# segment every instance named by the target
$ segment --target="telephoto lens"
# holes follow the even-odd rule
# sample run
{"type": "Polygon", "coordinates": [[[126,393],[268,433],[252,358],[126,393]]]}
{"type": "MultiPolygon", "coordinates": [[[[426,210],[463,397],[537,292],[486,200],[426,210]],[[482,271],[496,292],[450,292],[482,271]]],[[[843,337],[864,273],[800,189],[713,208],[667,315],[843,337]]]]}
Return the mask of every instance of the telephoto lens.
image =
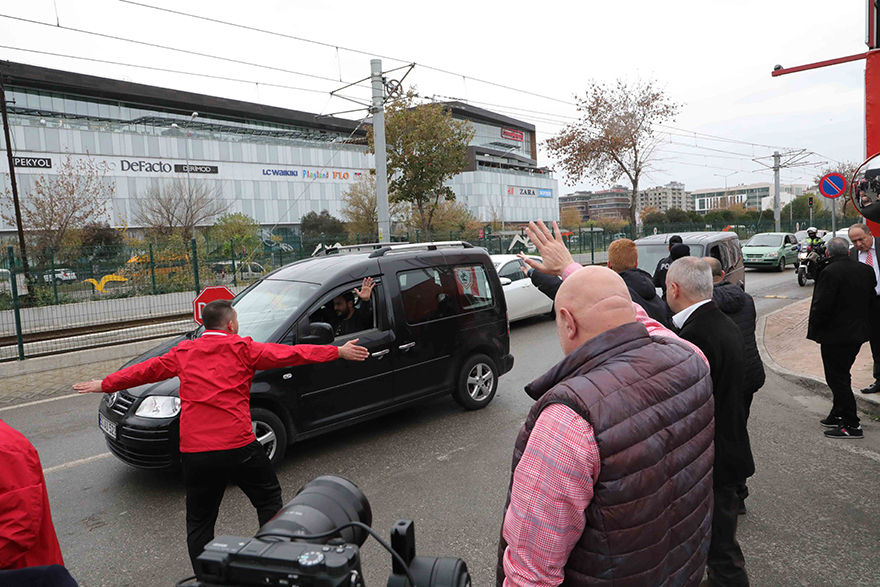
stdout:
{"type": "MultiPolygon", "coordinates": [[[[315,478],[300,489],[295,497],[271,520],[261,527],[255,537],[259,539],[279,538],[293,540],[302,540],[304,536],[321,535],[350,522],[360,522],[367,526],[371,526],[372,514],[370,505],[365,495],[354,483],[340,476],[328,475],[315,478]]],[[[306,539],[313,543],[325,543],[334,538],[338,537],[350,544],[363,545],[368,535],[364,529],[354,526],[349,526],[332,535],[319,539],[306,539]]]]}

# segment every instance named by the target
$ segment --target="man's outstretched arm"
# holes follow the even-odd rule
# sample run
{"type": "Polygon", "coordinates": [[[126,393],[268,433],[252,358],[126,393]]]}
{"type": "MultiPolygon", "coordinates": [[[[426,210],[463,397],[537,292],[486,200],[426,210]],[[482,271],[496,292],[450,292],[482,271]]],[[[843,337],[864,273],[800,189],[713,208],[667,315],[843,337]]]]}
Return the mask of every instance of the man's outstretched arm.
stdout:
{"type": "Polygon", "coordinates": [[[73,388],[79,393],[110,393],[124,389],[177,377],[176,364],[169,352],[162,355],[120,370],[108,376],[102,380],[98,379],[74,384],[73,388]]]}

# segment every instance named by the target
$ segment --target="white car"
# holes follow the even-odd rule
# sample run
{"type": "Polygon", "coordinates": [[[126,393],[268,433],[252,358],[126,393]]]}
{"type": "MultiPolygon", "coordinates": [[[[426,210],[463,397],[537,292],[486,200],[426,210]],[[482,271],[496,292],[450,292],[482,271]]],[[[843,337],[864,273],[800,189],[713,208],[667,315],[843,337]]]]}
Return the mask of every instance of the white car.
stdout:
{"type": "Polygon", "coordinates": [[[528,267],[515,255],[489,255],[500,278],[507,304],[509,320],[514,321],[540,315],[549,315],[553,310],[553,301],[537,289],[523,272],[521,268],[528,267]]]}
{"type": "MultiPolygon", "coordinates": [[[[77,278],[76,274],[72,269],[66,268],[55,268],[55,275],[54,279],[57,284],[76,282],[77,278]]],[[[43,275],[43,278],[46,283],[52,283],[51,271],[48,273],[43,275]]]]}

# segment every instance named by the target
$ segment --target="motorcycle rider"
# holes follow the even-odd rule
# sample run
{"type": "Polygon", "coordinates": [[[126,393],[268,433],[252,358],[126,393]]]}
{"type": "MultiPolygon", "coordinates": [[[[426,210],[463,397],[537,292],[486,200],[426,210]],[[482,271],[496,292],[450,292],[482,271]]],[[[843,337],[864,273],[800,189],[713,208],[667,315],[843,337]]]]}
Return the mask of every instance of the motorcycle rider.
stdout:
{"type": "Polygon", "coordinates": [[[805,242],[811,249],[811,250],[807,258],[814,263],[824,256],[824,242],[818,235],[818,230],[814,227],[809,227],[807,230],[807,238],[805,242]]]}

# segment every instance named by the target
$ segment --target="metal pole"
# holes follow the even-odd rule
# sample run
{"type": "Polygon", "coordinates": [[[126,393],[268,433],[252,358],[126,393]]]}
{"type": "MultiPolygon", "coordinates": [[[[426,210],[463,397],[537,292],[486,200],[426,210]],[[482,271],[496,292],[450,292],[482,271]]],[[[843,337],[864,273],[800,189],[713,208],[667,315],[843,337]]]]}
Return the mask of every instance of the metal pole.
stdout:
{"type": "Polygon", "coordinates": [[[232,238],[230,239],[231,255],[232,265],[233,281],[233,285],[237,287],[236,267],[234,249],[234,239],[232,238]]]}
{"type": "Polygon", "coordinates": [[[23,271],[26,281],[30,282],[29,267],[23,230],[23,226],[19,201],[15,171],[9,127],[5,93],[5,89],[2,83],[2,77],[0,77],[0,113],[2,117],[12,193],[13,198],[14,210],[16,220],[23,271]]]}
{"type": "Polygon", "coordinates": [[[197,254],[196,238],[191,238],[191,246],[193,258],[193,262],[192,262],[194,274],[195,292],[197,296],[200,292],[199,273],[197,254]]]}
{"type": "Polygon", "coordinates": [[[153,251],[153,243],[150,243],[149,246],[150,264],[150,268],[152,287],[152,292],[154,296],[156,293],[155,267],[153,251]]]}
{"type": "Polygon", "coordinates": [[[836,203],[837,199],[832,197],[831,201],[832,207],[832,234],[836,234],[837,227],[836,216],[836,203]]]}
{"type": "Polygon", "coordinates": [[[777,232],[781,232],[781,219],[780,196],[780,155],[778,151],[775,151],[773,156],[774,184],[775,188],[774,201],[774,208],[775,230],[777,232]]]}
{"type": "Polygon", "coordinates": [[[50,259],[51,277],[55,301],[55,305],[59,305],[56,274],[54,256],[54,248],[50,247],[50,259]]]}
{"type": "Polygon", "coordinates": [[[13,246],[9,245],[7,249],[11,281],[11,287],[13,302],[14,318],[18,352],[18,360],[25,360],[23,342],[23,338],[20,313],[20,307],[17,286],[17,278],[15,268],[14,253],[13,246]]]}
{"type": "Polygon", "coordinates": [[[386,238],[390,236],[390,224],[387,177],[384,105],[384,84],[382,74],[382,60],[374,59],[371,63],[372,105],[374,146],[376,170],[377,204],[378,226],[378,242],[384,242],[386,238]]]}

